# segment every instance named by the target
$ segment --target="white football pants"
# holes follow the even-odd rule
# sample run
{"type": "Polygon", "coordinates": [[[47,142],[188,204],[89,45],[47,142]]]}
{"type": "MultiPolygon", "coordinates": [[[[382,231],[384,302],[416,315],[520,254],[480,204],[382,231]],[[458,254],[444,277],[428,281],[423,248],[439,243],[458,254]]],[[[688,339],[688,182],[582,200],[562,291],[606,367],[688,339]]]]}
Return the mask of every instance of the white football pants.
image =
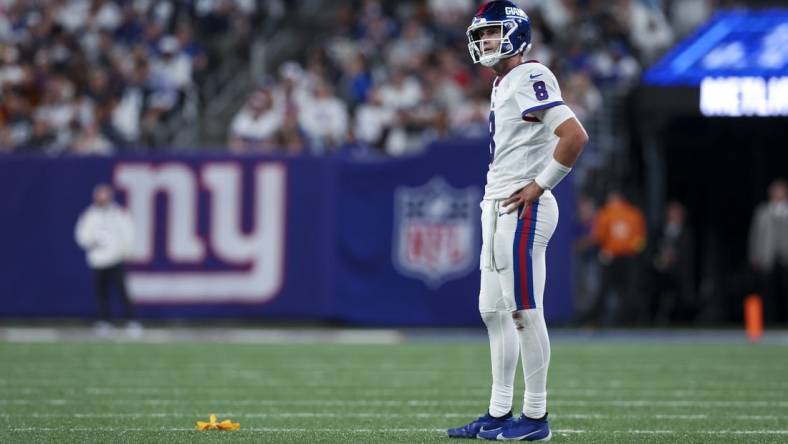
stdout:
{"type": "Polygon", "coordinates": [[[518,357],[522,351],[526,387],[524,412],[528,417],[537,418],[543,416],[546,408],[546,381],[550,355],[550,347],[543,314],[543,300],[546,272],[545,255],[547,245],[556,227],[558,219],[558,208],[556,200],[550,191],[546,191],[539,199],[527,207],[523,219],[519,219],[520,210],[506,214],[502,204],[504,200],[486,200],[482,202],[482,226],[483,244],[481,256],[481,285],[479,299],[479,309],[488,331],[490,343],[493,384],[489,412],[496,417],[511,411],[515,373],[518,357]]]}

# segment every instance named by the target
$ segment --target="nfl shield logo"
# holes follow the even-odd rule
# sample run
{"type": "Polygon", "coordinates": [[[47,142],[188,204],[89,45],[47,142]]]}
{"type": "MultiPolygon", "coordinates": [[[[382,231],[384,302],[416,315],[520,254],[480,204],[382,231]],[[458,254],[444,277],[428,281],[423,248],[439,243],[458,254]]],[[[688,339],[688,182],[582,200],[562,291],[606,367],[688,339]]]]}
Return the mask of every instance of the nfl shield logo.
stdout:
{"type": "Polygon", "coordinates": [[[404,275],[420,279],[431,288],[437,288],[447,281],[463,276],[473,269],[478,256],[479,216],[480,190],[474,186],[462,189],[453,188],[441,178],[437,177],[421,187],[399,187],[395,193],[393,261],[398,271],[404,275]]]}

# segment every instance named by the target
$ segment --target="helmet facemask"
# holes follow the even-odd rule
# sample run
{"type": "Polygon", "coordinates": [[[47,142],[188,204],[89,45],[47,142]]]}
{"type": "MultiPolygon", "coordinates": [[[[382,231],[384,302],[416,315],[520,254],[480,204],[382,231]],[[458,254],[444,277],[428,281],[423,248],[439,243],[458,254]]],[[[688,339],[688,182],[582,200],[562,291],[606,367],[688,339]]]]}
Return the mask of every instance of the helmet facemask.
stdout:
{"type": "Polygon", "coordinates": [[[530,44],[526,46],[525,43],[518,48],[514,48],[510,38],[517,29],[517,25],[514,20],[504,20],[502,21],[487,21],[470,26],[466,32],[469,42],[468,46],[470,54],[474,63],[480,63],[484,66],[491,67],[503,59],[508,58],[520,53],[525,53],[530,48],[530,44]],[[479,33],[480,29],[497,26],[500,30],[499,38],[480,38],[479,33]],[[496,50],[484,51],[484,42],[488,41],[498,41],[499,43],[496,50]]]}

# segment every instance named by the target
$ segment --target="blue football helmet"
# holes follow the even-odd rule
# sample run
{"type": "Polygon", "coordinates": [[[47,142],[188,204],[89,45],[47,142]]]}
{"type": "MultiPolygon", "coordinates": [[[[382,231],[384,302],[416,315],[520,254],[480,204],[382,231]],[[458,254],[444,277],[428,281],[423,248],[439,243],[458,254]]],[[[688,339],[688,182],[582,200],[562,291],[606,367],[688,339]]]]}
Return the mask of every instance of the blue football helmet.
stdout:
{"type": "Polygon", "coordinates": [[[495,0],[484,4],[479,8],[466,32],[469,42],[468,47],[473,61],[488,67],[495,65],[499,61],[520,54],[526,54],[531,48],[531,30],[530,19],[523,10],[510,1],[495,0]],[[492,40],[481,38],[478,32],[481,29],[493,26],[500,27],[500,43],[495,51],[490,51],[486,53],[483,49],[483,40],[492,40]]]}

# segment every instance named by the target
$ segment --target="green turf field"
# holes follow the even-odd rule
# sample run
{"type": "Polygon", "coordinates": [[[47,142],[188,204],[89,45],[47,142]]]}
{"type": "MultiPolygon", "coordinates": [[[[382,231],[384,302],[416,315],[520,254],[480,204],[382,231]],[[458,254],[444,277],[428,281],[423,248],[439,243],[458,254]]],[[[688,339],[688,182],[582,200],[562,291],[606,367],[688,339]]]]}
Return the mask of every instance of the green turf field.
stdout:
{"type": "MultiPolygon", "coordinates": [[[[63,343],[0,343],[0,443],[175,442],[373,443],[382,442],[423,443],[450,442],[443,429],[461,424],[485,411],[489,385],[487,349],[483,343],[425,343],[394,345],[333,345],[167,344],[67,342],[63,343]],[[195,432],[195,420],[206,420],[210,412],[242,423],[240,432],[195,432]]],[[[600,344],[555,342],[551,370],[549,405],[555,442],[588,443],[731,443],[788,443],[788,348],[775,345],[708,345],[600,344]]],[[[522,382],[516,390],[516,410],[522,406],[522,382]]]]}

